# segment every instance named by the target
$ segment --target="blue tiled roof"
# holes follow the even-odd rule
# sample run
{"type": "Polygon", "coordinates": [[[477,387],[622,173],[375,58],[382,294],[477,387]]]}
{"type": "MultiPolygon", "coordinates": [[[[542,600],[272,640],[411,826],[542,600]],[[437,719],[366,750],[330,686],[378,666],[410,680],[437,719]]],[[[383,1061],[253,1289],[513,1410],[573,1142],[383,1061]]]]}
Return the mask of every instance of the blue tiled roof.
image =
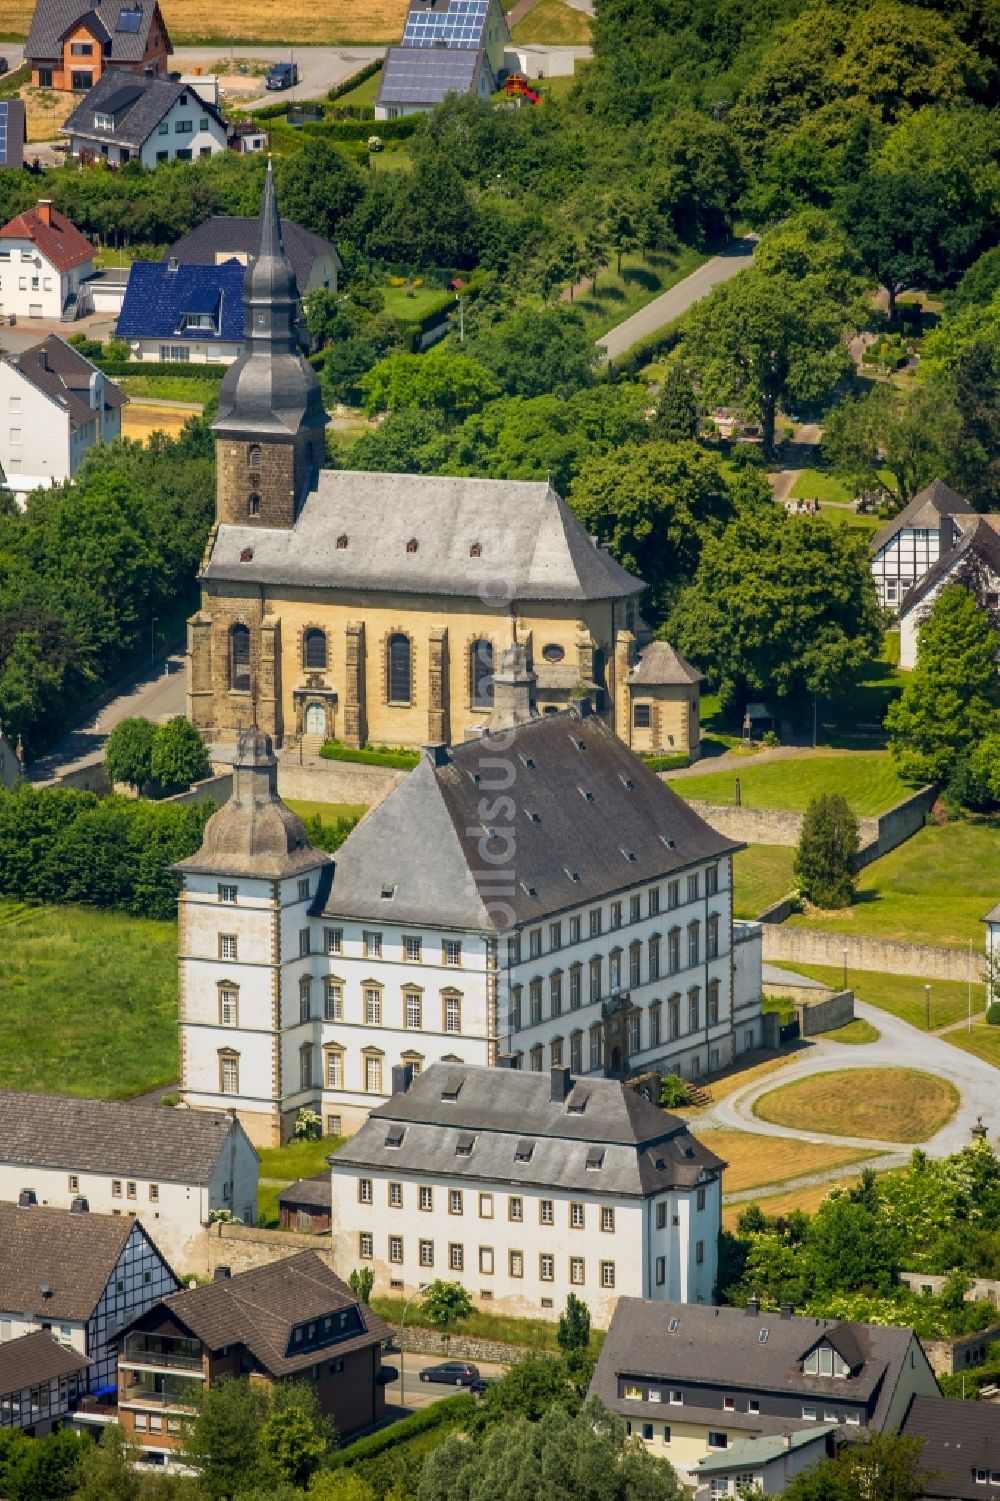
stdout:
{"type": "Polygon", "coordinates": [[[243,265],[234,260],[217,266],[181,264],[173,270],[167,262],[135,261],[131,268],[122,309],[117,325],[117,335],[122,338],[164,337],[213,341],[240,341],[244,338],[243,265]],[[182,328],[185,314],[216,314],[217,332],[201,328],[182,328]]]}

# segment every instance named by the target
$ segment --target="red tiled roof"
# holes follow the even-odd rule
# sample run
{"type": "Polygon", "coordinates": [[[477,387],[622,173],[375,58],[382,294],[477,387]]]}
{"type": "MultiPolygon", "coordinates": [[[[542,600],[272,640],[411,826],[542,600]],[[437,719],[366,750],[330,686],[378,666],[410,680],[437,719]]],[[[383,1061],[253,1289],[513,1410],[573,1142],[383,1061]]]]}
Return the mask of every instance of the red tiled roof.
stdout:
{"type": "Polygon", "coordinates": [[[15,217],[0,229],[0,239],[27,238],[36,245],[41,255],[59,272],[64,272],[93,259],[94,248],[83,234],[63,215],[53,207],[48,210],[48,224],[39,208],[29,209],[15,217]]]}

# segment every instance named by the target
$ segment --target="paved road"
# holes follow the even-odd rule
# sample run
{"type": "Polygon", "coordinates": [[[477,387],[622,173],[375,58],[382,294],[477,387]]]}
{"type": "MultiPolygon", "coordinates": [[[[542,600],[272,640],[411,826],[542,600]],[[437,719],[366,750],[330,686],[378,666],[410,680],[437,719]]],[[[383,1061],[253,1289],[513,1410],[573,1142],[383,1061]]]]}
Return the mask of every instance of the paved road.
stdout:
{"type": "MultiPolygon", "coordinates": [[[[457,1388],[439,1383],[421,1382],[419,1372],[427,1367],[438,1363],[443,1358],[425,1355],[388,1353],[384,1362],[398,1368],[402,1365],[404,1377],[405,1411],[411,1412],[428,1406],[442,1398],[455,1395],[457,1388]]],[[[402,1415],[400,1400],[400,1382],[395,1382],[386,1387],[386,1401],[387,1413],[397,1416],[402,1415]]],[[[483,1376],[498,1377],[504,1373],[506,1366],[477,1360],[477,1366],[483,1376]]]]}
{"type": "Polygon", "coordinates": [[[920,1144],[931,1157],[945,1157],[969,1144],[971,1128],[979,1116],[994,1132],[1000,1123],[997,1106],[999,1073],[992,1065],[918,1029],[880,1009],[857,1002],[856,1015],[874,1025],[880,1033],[879,1040],[863,1046],[819,1041],[796,1061],[790,1063],[777,1074],[764,1078],[716,1103],[708,1114],[699,1118],[699,1124],[809,1141],[883,1150],[896,1160],[908,1160],[914,1144],[831,1135],[782,1127],[761,1120],[752,1113],[753,1101],[777,1086],[836,1069],[883,1067],[905,1067],[921,1070],[951,1082],[961,1092],[961,1103],[953,1118],[927,1142],[920,1144]]]}
{"type": "Polygon", "coordinates": [[[187,73],[200,64],[205,71],[214,66],[224,68],[230,56],[274,62],[293,61],[298,65],[300,82],[296,87],[280,93],[268,93],[251,101],[247,106],[250,111],[275,102],[316,99],[375,59],[385,56],[385,47],[292,47],[275,44],[260,46],[236,46],[231,53],[226,46],[217,44],[213,46],[183,47],[174,50],[171,67],[187,73]]]}
{"type": "Polygon", "coordinates": [[[626,352],[632,345],[679,317],[720,283],[731,278],[752,264],[754,243],[750,238],[733,242],[724,252],[708,261],[669,290],[615,327],[597,341],[608,357],[614,359],[626,352]]]}
{"type": "Polygon", "coordinates": [[[125,717],[140,716],[159,722],[186,711],[185,654],[179,652],[158,660],[153,670],[141,676],[85,724],[75,729],[48,756],[28,766],[28,779],[34,782],[43,782],[101,758],[106,740],[112,729],[125,717]]]}

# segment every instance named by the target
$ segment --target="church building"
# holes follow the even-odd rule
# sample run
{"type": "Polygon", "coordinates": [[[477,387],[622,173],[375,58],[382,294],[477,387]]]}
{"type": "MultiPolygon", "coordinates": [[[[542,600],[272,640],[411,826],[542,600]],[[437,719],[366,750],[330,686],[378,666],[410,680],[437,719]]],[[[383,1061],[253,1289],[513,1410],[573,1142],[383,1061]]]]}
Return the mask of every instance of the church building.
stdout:
{"type": "Polygon", "coordinates": [[[222,381],[217,422],[217,516],[203,565],[201,607],[189,623],[188,716],[208,740],[228,741],[253,720],[277,747],[299,744],[313,752],[329,737],[354,747],[370,742],[412,747],[459,742],[484,728],[492,711],[494,665],[512,640],[524,646],[542,712],[557,712],[581,694],[622,739],[640,750],[698,755],[699,674],[662,643],[639,655],[647,636],[636,603],[645,585],[614,562],[547,483],[325,470],[325,415],[317,376],[298,348],[296,333],[297,282],[284,248],[270,168],[263,201],[259,256],[247,266],[244,282],[246,348],[222,381]]]}
{"type": "Polygon", "coordinates": [[[495,673],[495,702],[485,733],[453,746],[430,745],[416,769],[364,817],[334,857],[310,847],[301,821],[279,800],[272,737],[254,726],[239,738],[232,798],[208,821],[201,850],[178,864],[182,1089],[190,1106],[234,1109],[256,1145],[288,1139],[300,1109],[315,1110],[330,1135],[355,1131],[390,1094],[394,1067],[418,1074],[435,1062],[570,1072],[620,1080],[669,1071],[696,1080],[761,1045],[761,930],[732,918],[732,856],[740,846],[712,829],[628,748],[582,696],[561,713],[538,713],[535,677],[522,644],[506,649],[495,673]]]}

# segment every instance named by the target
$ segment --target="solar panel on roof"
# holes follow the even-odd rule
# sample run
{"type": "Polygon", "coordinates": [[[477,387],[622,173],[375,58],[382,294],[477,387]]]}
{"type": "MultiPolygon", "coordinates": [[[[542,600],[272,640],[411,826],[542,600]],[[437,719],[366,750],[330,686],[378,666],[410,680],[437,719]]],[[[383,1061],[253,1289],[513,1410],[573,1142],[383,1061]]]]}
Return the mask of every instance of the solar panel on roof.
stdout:
{"type": "Polygon", "coordinates": [[[130,105],[142,95],[142,88],[135,86],[125,86],[108,96],[99,107],[100,112],[114,116],[130,105]]]}
{"type": "Polygon", "coordinates": [[[8,148],[8,115],[6,102],[0,101],[0,165],[6,165],[8,148]]]}
{"type": "Polygon", "coordinates": [[[138,33],[144,16],[141,8],[129,7],[120,10],[115,30],[120,33],[138,33]]]}
{"type": "Polygon", "coordinates": [[[410,12],[405,24],[402,42],[403,46],[422,47],[441,46],[468,49],[476,49],[481,45],[489,8],[489,0],[453,0],[445,11],[414,10],[410,12]]]}

